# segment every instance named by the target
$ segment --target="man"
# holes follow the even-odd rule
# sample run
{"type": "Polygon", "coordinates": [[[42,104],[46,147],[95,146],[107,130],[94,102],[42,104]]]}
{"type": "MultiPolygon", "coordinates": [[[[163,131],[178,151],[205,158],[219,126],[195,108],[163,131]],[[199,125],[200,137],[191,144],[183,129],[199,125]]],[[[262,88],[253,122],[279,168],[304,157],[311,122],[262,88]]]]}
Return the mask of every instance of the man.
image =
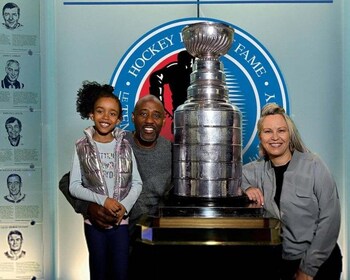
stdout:
{"type": "Polygon", "coordinates": [[[8,242],[10,250],[4,253],[6,257],[12,260],[17,260],[25,256],[26,254],[27,253],[23,250],[22,249],[23,237],[21,232],[17,230],[12,230],[14,231],[10,231],[8,235],[8,242]]]}
{"type": "MultiPolygon", "coordinates": [[[[132,119],[135,125],[135,132],[127,132],[126,137],[129,141],[133,149],[137,162],[140,175],[143,182],[143,188],[141,193],[130,213],[129,221],[130,235],[134,237],[136,224],[144,214],[155,214],[158,206],[161,200],[171,188],[172,170],[171,166],[172,162],[171,142],[160,135],[161,130],[165,123],[165,115],[164,108],[160,100],[156,97],[152,95],[146,95],[138,100],[132,115],[132,119]]],[[[105,208],[97,204],[76,199],[69,194],[69,174],[67,173],[62,178],[59,183],[59,188],[76,211],[84,216],[89,218],[91,222],[103,228],[115,223],[117,218],[112,216],[105,208]]]]}
{"type": "Polygon", "coordinates": [[[8,139],[12,147],[13,146],[18,146],[21,138],[21,135],[20,135],[22,127],[22,124],[20,120],[14,117],[10,117],[6,120],[5,125],[5,127],[7,131],[8,135],[8,139]]]}
{"type": "Polygon", "coordinates": [[[7,185],[9,192],[9,194],[5,196],[4,195],[5,201],[6,200],[13,203],[18,203],[24,200],[25,196],[25,194],[22,194],[21,190],[22,186],[22,181],[21,177],[17,174],[13,173],[14,174],[10,174],[7,178],[7,185]]]}
{"type": "Polygon", "coordinates": [[[1,79],[1,86],[2,88],[13,89],[20,89],[24,88],[24,84],[20,82],[17,80],[19,76],[20,69],[20,65],[18,61],[13,59],[11,59],[7,61],[5,68],[6,75],[2,81],[1,79]]]}
{"type": "Polygon", "coordinates": [[[4,21],[3,25],[4,25],[6,29],[13,30],[19,28],[23,26],[22,24],[18,22],[20,17],[20,10],[19,6],[14,3],[8,2],[10,3],[6,3],[3,7],[2,13],[4,21]]]}

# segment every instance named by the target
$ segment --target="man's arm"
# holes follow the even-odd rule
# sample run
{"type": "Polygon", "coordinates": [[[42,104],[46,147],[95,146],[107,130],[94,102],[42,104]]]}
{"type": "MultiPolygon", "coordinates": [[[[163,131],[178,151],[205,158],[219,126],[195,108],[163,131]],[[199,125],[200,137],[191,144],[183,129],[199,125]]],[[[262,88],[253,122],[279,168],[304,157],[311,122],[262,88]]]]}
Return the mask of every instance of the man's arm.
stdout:
{"type": "Polygon", "coordinates": [[[117,222],[117,218],[110,214],[110,212],[105,208],[95,203],[90,202],[78,199],[72,196],[69,191],[69,186],[70,172],[64,174],[62,178],[60,179],[59,184],[59,188],[65,197],[74,209],[76,213],[82,214],[85,218],[89,218],[90,222],[98,226],[98,227],[105,228],[117,222]]]}
{"type": "Polygon", "coordinates": [[[64,195],[65,197],[74,209],[76,213],[79,213],[86,217],[88,216],[88,208],[89,202],[78,199],[72,196],[69,191],[69,186],[70,172],[64,174],[62,178],[60,179],[59,184],[59,188],[64,195]]]}

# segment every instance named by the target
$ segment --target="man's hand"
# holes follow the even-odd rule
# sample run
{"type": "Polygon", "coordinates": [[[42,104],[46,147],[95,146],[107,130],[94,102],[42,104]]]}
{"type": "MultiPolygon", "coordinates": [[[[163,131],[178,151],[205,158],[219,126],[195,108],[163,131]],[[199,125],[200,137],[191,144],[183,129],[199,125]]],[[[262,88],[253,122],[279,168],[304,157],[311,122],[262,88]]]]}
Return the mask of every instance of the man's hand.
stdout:
{"type": "Polygon", "coordinates": [[[88,208],[88,214],[90,222],[97,226],[101,228],[106,228],[117,223],[119,218],[113,215],[105,208],[95,203],[90,202],[88,208]]]}

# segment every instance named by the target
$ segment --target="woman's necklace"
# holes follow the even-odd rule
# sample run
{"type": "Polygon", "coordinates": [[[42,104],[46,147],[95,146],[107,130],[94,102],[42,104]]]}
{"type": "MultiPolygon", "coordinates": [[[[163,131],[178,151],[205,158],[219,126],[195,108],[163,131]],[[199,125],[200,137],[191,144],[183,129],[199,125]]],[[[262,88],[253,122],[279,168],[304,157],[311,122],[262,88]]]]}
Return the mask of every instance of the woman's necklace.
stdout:
{"type": "Polygon", "coordinates": [[[279,163],[275,164],[272,160],[273,166],[277,167],[282,166],[283,166],[289,163],[292,157],[292,154],[290,153],[287,160],[281,164],[282,163],[279,163]]]}

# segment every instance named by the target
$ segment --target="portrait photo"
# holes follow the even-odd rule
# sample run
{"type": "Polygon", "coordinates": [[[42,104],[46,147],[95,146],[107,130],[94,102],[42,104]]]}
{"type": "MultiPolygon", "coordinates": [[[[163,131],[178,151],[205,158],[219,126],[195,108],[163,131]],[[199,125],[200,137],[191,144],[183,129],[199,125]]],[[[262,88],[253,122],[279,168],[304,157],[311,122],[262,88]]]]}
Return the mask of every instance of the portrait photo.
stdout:
{"type": "Polygon", "coordinates": [[[2,0],[0,2],[2,10],[2,19],[0,25],[0,35],[2,39],[0,42],[0,51],[4,51],[8,52],[13,51],[20,51],[32,53],[37,53],[40,49],[40,1],[34,0],[14,0],[10,2],[2,0]]]}
{"type": "Polygon", "coordinates": [[[16,147],[19,145],[21,137],[22,125],[22,123],[18,118],[14,117],[10,117],[6,120],[5,125],[5,127],[8,134],[8,138],[10,145],[16,147]]]}
{"type": "Polygon", "coordinates": [[[19,22],[20,18],[20,8],[17,4],[10,2],[9,2],[5,4],[2,9],[3,23],[2,23],[5,28],[9,30],[14,30],[22,27],[23,25],[19,22]]]}
{"type": "Polygon", "coordinates": [[[25,197],[25,195],[26,194],[22,193],[22,179],[20,175],[16,173],[11,173],[7,178],[7,182],[8,194],[4,196],[4,199],[9,202],[14,203],[19,203],[23,201],[25,197]]]}
{"type": "Polygon", "coordinates": [[[14,261],[22,258],[25,257],[26,253],[27,252],[22,249],[23,239],[23,235],[21,234],[23,233],[18,230],[12,230],[8,233],[7,238],[7,240],[9,248],[8,251],[4,252],[5,256],[9,259],[14,261]]]}
{"type": "Polygon", "coordinates": [[[5,69],[4,69],[6,74],[4,78],[1,81],[1,88],[12,89],[20,89],[24,88],[24,84],[22,82],[18,81],[18,79],[20,72],[20,65],[19,61],[14,59],[11,59],[6,62],[5,69]]]}

